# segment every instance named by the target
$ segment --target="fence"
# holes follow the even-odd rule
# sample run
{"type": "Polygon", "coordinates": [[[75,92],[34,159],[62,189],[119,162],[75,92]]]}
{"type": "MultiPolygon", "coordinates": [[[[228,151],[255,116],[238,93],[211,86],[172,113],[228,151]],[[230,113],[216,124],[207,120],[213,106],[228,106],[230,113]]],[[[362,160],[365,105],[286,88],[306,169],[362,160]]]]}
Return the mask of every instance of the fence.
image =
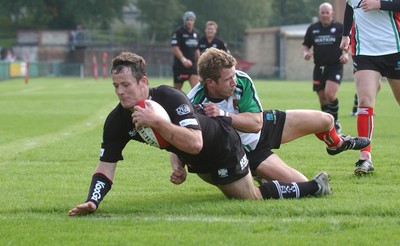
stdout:
{"type": "MultiPolygon", "coordinates": [[[[97,76],[102,77],[105,75],[109,78],[109,68],[105,68],[102,66],[97,66],[97,72],[95,72],[93,67],[87,68],[90,72],[85,75],[85,71],[84,64],[78,63],[71,63],[49,62],[30,62],[28,67],[26,62],[0,62],[0,81],[7,80],[14,78],[29,77],[29,78],[42,77],[77,77],[81,78],[88,77],[95,77],[95,73],[97,73],[97,76]],[[104,74],[104,69],[107,69],[104,74]]],[[[166,65],[148,64],[147,69],[148,76],[155,77],[159,77],[172,78],[172,65],[166,65]]]]}
{"type": "Polygon", "coordinates": [[[6,80],[14,78],[23,77],[28,77],[32,78],[37,77],[79,77],[84,78],[84,73],[83,64],[76,63],[72,64],[68,64],[57,62],[29,62],[29,64],[25,62],[0,62],[0,80],[6,80]]]}

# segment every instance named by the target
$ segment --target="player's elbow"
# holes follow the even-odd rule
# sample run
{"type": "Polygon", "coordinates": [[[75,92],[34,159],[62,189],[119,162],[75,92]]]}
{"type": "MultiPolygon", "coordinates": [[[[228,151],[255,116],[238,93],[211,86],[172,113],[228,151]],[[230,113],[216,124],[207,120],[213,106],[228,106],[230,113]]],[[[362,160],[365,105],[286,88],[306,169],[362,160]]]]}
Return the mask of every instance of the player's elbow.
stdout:
{"type": "Polygon", "coordinates": [[[203,147],[203,142],[202,138],[199,138],[194,141],[193,140],[189,146],[190,155],[191,154],[199,154],[201,151],[203,147]]]}
{"type": "Polygon", "coordinates": [[[190,141],[186,141],[185,147],[187,152],[190,154],[191,154],[195,155],[200,153],[203,147],[203,140],[201,131],[196,131],[192,132],[194,133],[190,139],[190,141]]]}
{"type": "Polygon", "coordinates": [[[261,120],[259,121],[257,121],[254,125],[254,132],[258,132],[262,129],[263,125],[263,121],[261,120]]]}

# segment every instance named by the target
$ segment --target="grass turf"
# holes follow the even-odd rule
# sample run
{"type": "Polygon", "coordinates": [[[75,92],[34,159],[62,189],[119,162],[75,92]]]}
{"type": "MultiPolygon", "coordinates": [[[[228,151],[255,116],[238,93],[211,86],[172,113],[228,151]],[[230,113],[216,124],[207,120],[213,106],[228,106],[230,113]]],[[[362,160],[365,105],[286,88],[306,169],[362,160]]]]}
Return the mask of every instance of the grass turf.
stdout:
{"type": "MultiPolygon", "coordinates": [[[[353,176],[354,163],[358,158],[358,151],[351,151],[332,157],[325,153],[325,145],[314,136],[308,136],[284,145],[277,152],[282,159],[311,178],[316,173],[325,169],[330,175],[334,195],[326,197],[291,200],[247,201],[227,200],[217,189],[206,184],[194,175],[189,175],[187,181],[178,187],[169,182],[170,170],[167,153],[136,142],[129,143],[124,151],[125,160],[118,164],[113,187],[95,214],[76,218],[67,217],[68,210],[85,200],[92,173],[98,161],[103,122],[108,113],[117,103],[110,80],[83,80],[71,78],[32,78],[27,85],[22,80],[0,81],[0,180],[2,187],[0,203],[0,245],[238,245],[375,245],[380,244],[397,245],[400,240],[398,230],[400,222],[399,171],[397,146],[399,137],[399,110],[388,85],[384,83],[378,96],[372,149],[376,171],[374,175],[360,178],[353,176]]],[[[265,81],[256,81],[259,96],[265,108],[291,109],[296,108],[319,109],[317,97],[311,90],[311,82],[265,81]]],[[[344,133],[356,135],[356,118],[349,115],[353,103],[354,85],[350,82],[343,82],[339,93],[340,107],[340,118],[344,133]]],[[[150,79],[151,85],[171,84],[170,79],[150,79]]]]}

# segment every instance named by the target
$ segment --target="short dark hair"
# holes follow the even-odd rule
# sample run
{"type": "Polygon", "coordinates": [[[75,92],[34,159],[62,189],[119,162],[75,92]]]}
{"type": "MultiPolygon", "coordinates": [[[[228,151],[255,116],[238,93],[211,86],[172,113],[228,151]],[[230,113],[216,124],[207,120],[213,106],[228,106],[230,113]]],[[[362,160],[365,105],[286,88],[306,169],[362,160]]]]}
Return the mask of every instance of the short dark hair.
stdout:
{"type": "Polygon", "coordinates": [[[144,59],[140,56],[136,54],[131,52],[125,51],[126,52],[121,52],[119,55],[112,59],[111,74],[116,74],[120,73],[123,69],[123,68],[127,67],[131,68],[132,75],[134,76],[138,83],[143,77],[144,76],[146,76],[146,63],[144,59]]]}

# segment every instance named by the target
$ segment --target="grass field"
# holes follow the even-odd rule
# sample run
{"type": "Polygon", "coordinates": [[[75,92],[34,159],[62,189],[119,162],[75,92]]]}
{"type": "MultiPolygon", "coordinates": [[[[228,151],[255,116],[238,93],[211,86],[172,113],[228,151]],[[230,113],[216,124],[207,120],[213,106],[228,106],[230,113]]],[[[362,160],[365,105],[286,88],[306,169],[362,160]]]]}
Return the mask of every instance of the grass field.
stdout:
{"type": "MultiPolygon", "coordinates": [[[[189,175],[187,181],[178,187],[169,182],[170,170],[167,153],[135,142],[129,143],[124,151],[125,160],[119,163],[112,189],[100,206],[97,212],[88,216],[72,218],[67,217],[68,210],[85,200],[92,173],[98,161],[103,122],[108,112],[118,103],[110,80],[84,80],[68,78],[32,78],[27,85],[22,80],[0,81],[0,245],[399,245],[400,239],[399,151],[398,153],[400,112],[387,83],[384,83],[378,97],[372,150],[374,155],[375,175],[360,178],[353,176],[354,163],[358,160],[358,151],[348,152],[332,157],[326,154],[325,145],[314,136],[308,136],[285,145],[276,151],[286,162],[311,178],[318,172],[324,170],[330,174],[334,194],[328,197],[293,200],[244,201],[227,200],[219,190],[201,181],[194,175],[189,175]]],[[[311,82],[255,81],[264,107],[281,109],[300,108],[319,109],[317,97],[311,90],[311,82]]],[[[340,107],[340,119],[345,133],[356,135],[356,118],[349,116],[353,102],[354,86],[352,82],[344,82],[339,93],[340,107]]],[[[153,86],[163,83],[172,84],[169,79],[150,79],[153,86]]]]}

